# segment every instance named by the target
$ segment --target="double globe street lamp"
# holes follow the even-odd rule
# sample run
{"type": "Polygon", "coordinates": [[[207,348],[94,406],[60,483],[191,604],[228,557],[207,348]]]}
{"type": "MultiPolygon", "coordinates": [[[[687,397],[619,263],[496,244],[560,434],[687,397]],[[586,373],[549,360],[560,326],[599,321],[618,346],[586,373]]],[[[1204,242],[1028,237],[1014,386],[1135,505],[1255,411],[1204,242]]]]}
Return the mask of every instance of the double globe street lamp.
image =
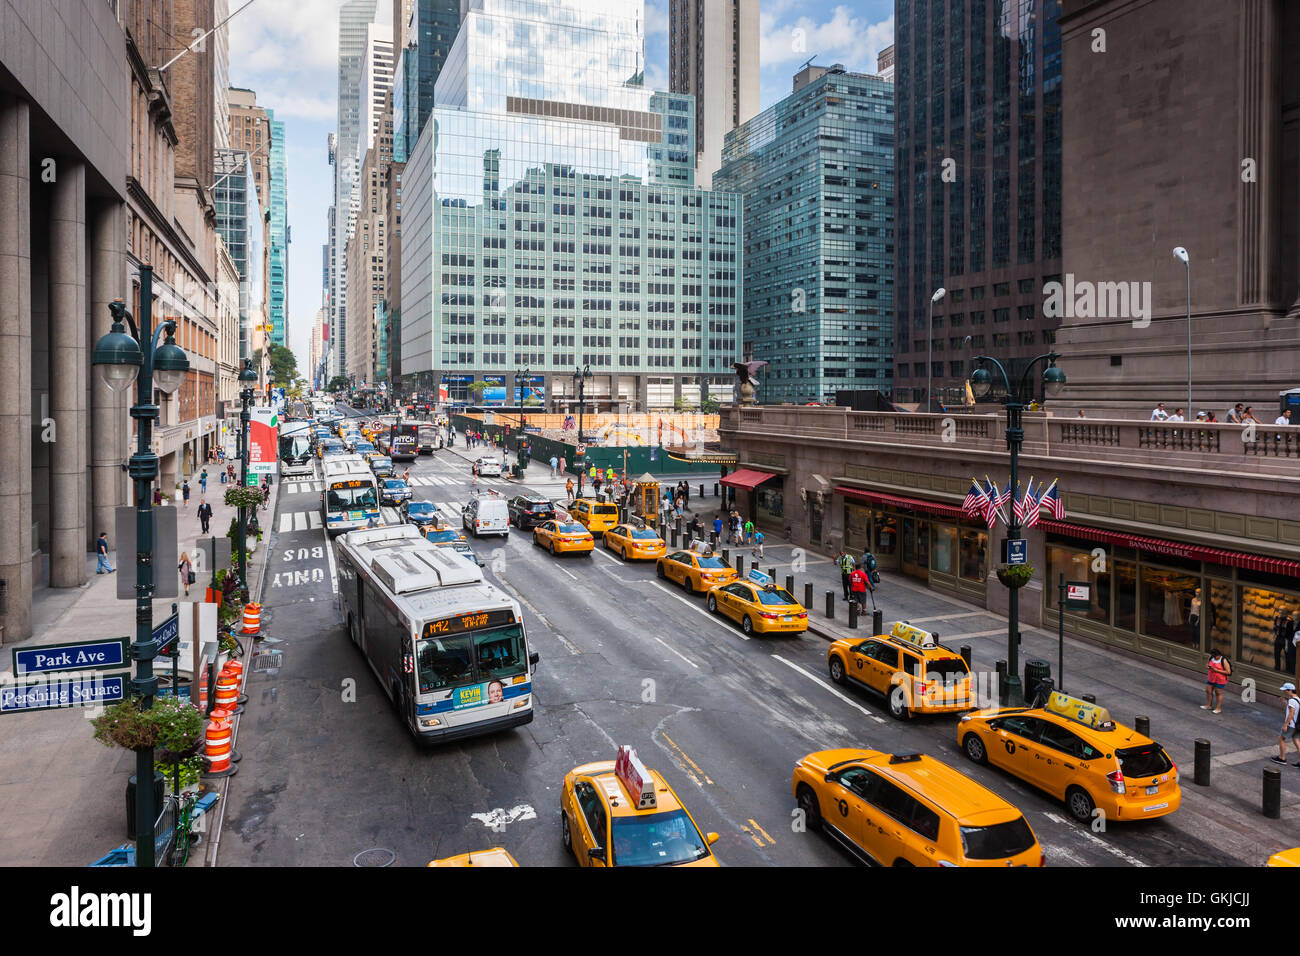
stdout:
{"type": "MultiPolygon", "coordinates": [[[[185,352],[175,342],[176,321],[169,319],[152,329],[152,266],[141,264],[139,327],[120,298],[108,304],[113,320],[111,330],[96,343],[91,361],[106,386],[117,394],[138,380],[136,400],[129,413],[137,422],[137,451],[129,458],[128,471],[135,484],[136,528],[136,631],[130,657],[136,661],[136,673],[131,682],[132,697],[139,697],[141,710],[151,710],[158,683],[152,667],[159,648],[153,637],[152,601],[156,583],[153,556],[152,484],[158,475],[159,462],[152,450],[152,424],[159,416],[159,407],[152,403],[154,389],[169,395],[178,390],[190,366],[185,352]],[[159,346],[158,339],[165,331],[167,339],[159,346]]],[[[154,756],[152,747],[137,750],[136,797],[136,865],[149,868],[155,865],[154,836],[156,809],[153,798],[154,756]]]]}
{"type": "MultiPolygon", "coordinates": [[[[241,492],[246,490],[248,486],[250,406],[253,400],[258,379],[257,373],[253,368],[252,360],[246,358],[238,379],[242,386],[240,394],[241,401],[239,455],[241,462],[241,492]]],[[[241,590],[241,600],[247,603],[248,596],[247,581],[247,538],[249,524],[247,508],[242,505],[238,508],[239,585],[241,590]]],[[[253,518],[253,528],[257,529],[255,512],[253,518]]]]}
{"type": "MultiPolygon", "coordinates": [[[[995,385],[993,374],[982,363],[992,366],[999,373],[1003,387],[1001,400],[1007,412],[1006,438],[1010,455],[1010,480],[1007,487],[1014,501],[1018,482],[1018,457],[1024,436],[1022,413],[1033,400],[1034,394],[1031,372],[1041,361],[1048,363],[1042,374],[1041,383],[1045,395],[1056,396],[1066,383],[1065,372],[1055,365],[1061,354],[1052,352],[1034,358],[1024,369],[1014,389],[1006,370],[998,360],[989,356],[978,356],[973,361],[974,369],[970,377],[971,390],[976,400],[989,396],[995,385]]],[[[1008,598],[1008,636],[1007,673],[1001,689],[1001,704],[1009,707],[1012,700],[1023,697],[1018,667],[1019,623],[1018,588],[1010,586],[1008,598]]],[[[1013,506],[1008,519],[1007,540],[1018,540],[1021,530],[1020,519],[1013,506]]]]}

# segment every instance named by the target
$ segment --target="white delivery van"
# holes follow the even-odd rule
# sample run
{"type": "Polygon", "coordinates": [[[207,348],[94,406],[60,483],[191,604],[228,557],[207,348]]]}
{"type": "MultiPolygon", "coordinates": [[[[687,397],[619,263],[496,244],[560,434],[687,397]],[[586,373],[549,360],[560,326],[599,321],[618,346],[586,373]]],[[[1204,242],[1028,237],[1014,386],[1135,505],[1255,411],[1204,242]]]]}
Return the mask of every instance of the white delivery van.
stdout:
{"type": "Polygon", "coordinates": [[[477,537],[487,534],[509,536],[509,518],[507,504],[505,500],[495,495],[485,495],[472,498],[463,509],[463,527],[477,537]]]}

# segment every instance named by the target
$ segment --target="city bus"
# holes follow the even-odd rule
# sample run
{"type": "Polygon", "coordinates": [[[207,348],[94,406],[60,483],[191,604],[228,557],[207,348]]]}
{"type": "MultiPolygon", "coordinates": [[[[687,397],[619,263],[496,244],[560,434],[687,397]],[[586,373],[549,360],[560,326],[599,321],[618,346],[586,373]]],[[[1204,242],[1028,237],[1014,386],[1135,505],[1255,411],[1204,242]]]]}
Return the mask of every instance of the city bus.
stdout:
{"type": "Polygon", "coordinates": [[[364,460],[357,455],[340,455],[322,460],[323,489],[321,493],[322,518],[327,532],[333,533],[367,527],[372,519],[376,522],[380,521],[380,508],[376,478],[364,460]]]}
{"type": "Polygon", "coordinates": [[[414,423],[392,424],[387,435],[381,436],[379,444],[380,449],[395,461],[402,460],[414,461],[419,453],[419,444],[418,425],[414,423]]]}
{"type": "Polygon", "coordinates": [[[280,431],[278,440],[279,450],[280,474],[285,477],[314,474],[312,439],[312,427],[309,421],[286,422],[280,431]]]}
{"type": "Polygon", "coordinates": [[[482,569],[451,551],[428,542],[416,527],[406,524],[351,532],[336,539],[340,607],[350,639],[361,650],[404,724],[421,743],[438,743],[494,732],[529,723],[533,720],[532,681],[539,655],[530,650],[519,603],[484,579],[482,569]]]}

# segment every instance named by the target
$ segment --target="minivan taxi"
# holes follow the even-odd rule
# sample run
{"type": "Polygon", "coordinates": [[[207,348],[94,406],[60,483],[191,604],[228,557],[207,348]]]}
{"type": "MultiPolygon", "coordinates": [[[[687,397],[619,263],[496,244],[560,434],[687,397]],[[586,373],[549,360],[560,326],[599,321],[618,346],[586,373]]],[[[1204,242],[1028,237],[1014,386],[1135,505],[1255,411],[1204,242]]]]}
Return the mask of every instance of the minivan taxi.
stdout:
{"type": "Polygon", "coordinates": [[[885,698],[891,714],[900,720],[915,714],[953,713],[973,709],[977,706],[969,667],[959,653],[939,643],[936,635],[899,620],[891,624],[889,632],[864,639],[854,638],[835,640],[828,650],[828,670],[833,681],[840,684],[853,683],[877,692],[885,698]]]}
{"type": "Polygon", "coordinates": [[[573,519],[584,525],[593,535],[600,534],[618,525],[619,518],[619,511],[616,505],[585,498],[579,498],[573,504],[569,510],[573,519]]]}
{"type": "Polygon", "coordinates": [[[883,866],[1044,866],[1045,855],[1023,814],[1000,796],[934,758],[918,753],[892,754],[866,749],[837,749],[810,753],[796,764],[791,786],[808,831],[822,829],[864,861],[883,866]]]}
{"type": "Polygon", "coordinates": [[[1111,820],[1136,820],[1165,816],[1179,809],[1181,797],[1177,767],[1162,747],[1153,740],[1113,721],[1104,707],[1056,691],[1042,708],[1006,708],[963,715],[957,726],[957,742],[968,758],[979,764],[990,763],[1064,802],[1071,815],[1080,822],[1091,822],[1098,808],[1111,820]]]}
{"type": "Polygon", "coordinates": [[[494,534],[504,536],[509,536],[509,519],[506,501],[497,496],[474,496],[463,509],[463,527],[477,537],[487,534],[494,534]]]}

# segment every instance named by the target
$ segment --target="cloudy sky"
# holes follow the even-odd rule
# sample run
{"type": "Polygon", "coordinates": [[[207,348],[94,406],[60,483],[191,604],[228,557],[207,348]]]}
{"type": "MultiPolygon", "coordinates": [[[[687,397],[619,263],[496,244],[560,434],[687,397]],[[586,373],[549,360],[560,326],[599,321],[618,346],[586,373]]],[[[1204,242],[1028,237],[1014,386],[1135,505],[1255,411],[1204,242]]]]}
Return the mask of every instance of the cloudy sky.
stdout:
{"type": "MultiPolygon", "coordinates": [[[[332,170],[328,164],[327,136],[335,128],[337,97],[337,32],[339,0],[256,0],[230,22],[230,84],[256,90],[259,104],[273,109],[277,119],[286,121],[290,247],[288,313],[291,346],[305,371],[311,326],[321,302],[321,248],[327,237],[326,218],[332,190],[332,170]]],[[[810,57],[823,66],[841,62],[850,70],[874,71],[876,54],[893,40],[893,0],[857,0],[851,4],[825,0],[761,0],[761,106],[765,109],[789,93],[792,74],[810,57]]],[[[647,86],[667,90],[668,0],[646,0],[647,86]]],[[[231,0],[231,10],[238,10],[243,0],[231,0]]],[[[391,8],[391,0],[378,0],[379,4],[391,8]]]]}

